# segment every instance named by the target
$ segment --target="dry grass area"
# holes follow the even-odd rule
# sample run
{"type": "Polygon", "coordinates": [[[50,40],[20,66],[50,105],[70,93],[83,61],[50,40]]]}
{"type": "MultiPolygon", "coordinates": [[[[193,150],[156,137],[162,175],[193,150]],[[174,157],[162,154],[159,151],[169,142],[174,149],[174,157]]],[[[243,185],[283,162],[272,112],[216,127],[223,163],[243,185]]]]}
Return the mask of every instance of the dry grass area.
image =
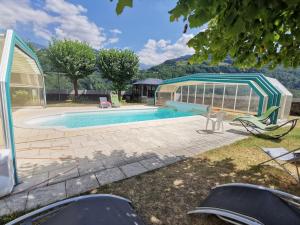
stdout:
{"type": "MultiPolygon", "coordinates": [[[[123,196],[127,198],[131,199],[139,214],[147,224],[160,225],[184,225],[188,224],[199,225],[218,225],[226,223],[212,216],[204,217],[187,216],[186,212],[198,205],[200,201],[206,197],[213,186],[220,184],[234,182],[239,182],[257,184],[278,189],[295,194],[300,196],[300,187],[294,179],[285,173],[274,164],[271,163],[264,166],[255,166],[259,163],[267,159],[266,155],[259,150],[258,146],[263,146],[270,147],[281,146],[291,149],[300,148],[300,123],[298,126],[286,137],[278,141],[274,141],[253,137],[210,151],[193,158],[135,177],[108,185],[92,191],[91,193],[110,193],[123,196]]],[[[6,221],[11,220],[15,216],[0,218],[0,223],[6,221]]],[[[292,165],[289,169],[293,170],[292,165]]]]}
{"type": "MultiPolygon", "coordinates": [[[[200,225],[216,225],[225,223],[214,217],[194,217],[186,215],[187,211],[194,208],[202,200],[208,195],[210,189],[215,185],[233,182],[239,182],[257,184],[286,191],[300,196],[300,188],[295,180],[280,169],[273,163],[258,167],[257,164],[269,158],[259,150],[258,146],[272,147],[281,146],[291,149],[300,148],[300,123],[298,126],[287,136],[281,140],[275,141],[252,137],[221,148],[216,149],[200,155],[197,157],[183,161],[159,170],[106,186],[97,190],[96,193],[111,193],[123,196],[131,199],[138,212],[148,224],[154,224],[183,225],[187,224],[200,225]]],[[[294,167],[289,167],[293,171],[294,167]]]]}

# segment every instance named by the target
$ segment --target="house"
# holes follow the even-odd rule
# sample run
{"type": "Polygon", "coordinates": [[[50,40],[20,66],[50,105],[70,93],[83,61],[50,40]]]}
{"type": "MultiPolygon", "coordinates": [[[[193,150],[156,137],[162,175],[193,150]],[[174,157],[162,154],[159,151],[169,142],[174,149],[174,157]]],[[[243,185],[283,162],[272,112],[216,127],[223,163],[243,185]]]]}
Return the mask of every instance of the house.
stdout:
{"type": "Polygon", "coordinates": [[[149,100],[154,100],[155,92],[157,87],[161,84],[162,84],[163,80],[154,78],[146,78],[148,79],[140,80],[139,80],[133,83],[132,90],[132,100],[142,102],[149,102],[149,100]]]}

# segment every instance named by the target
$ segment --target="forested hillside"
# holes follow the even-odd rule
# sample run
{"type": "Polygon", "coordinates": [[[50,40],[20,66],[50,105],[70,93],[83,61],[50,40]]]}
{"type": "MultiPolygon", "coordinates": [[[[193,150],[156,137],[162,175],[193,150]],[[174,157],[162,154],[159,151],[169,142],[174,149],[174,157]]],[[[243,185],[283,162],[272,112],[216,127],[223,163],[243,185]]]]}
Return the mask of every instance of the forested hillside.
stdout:
{"type": "MultiPolygon", "coordinates": [[[[137,79],[141,79],[150,77],[154,78],[167,79],[190,74],[197,73],[221,73],[219,72],[227,73],[250,72],[260,72],[268,76],[276,78],[286,86],[293,93],[295,97],[300,97],[300,68],[296,69],[286,69],[282,67],[279,67],[273,70],[269,70],[266,68],[259,70],[254,69],[246,70],[242,70],[232,66],[232,62],[228,57],[224,62],[217,66],[211,66],[206,63],[192,65],[188,63],[189,55],[170,60],[168,60],[161,64],[150,68],[146,70],[141,70],[136,78],[137,79]]],[[[42,65],[44,71],[46,75],[46,90],[60,89],[63,89],[72,90],[72,83],[62,74],[57,74],[58,70],[52,65],[46,53],[47,49],[43,48],[39,49],[33,48],[36,52],[42,65]]],[[[94,73],[83,79],[79,80],[79,89],[96,90],[109,90],[111,87],[111,83],[104,79],[98,71],[95,71],[94,73]]]]}
{"type": "Polygon", "coordinates": [[[150,77],[163,79],[167,79],[194,73],[227,73],[250,72],[260,72],[267,76],[276,78],[290,90],[296,97],[300,97],[300,68],[296,69],[286,69],[282,67],[279,67],[273,70],[269,70],[266,68],[259,70],[256,69],[244,70],[239,69],[232,66],[232,62],[230,59],[226,59],[223,63],[217,66],[209,66],[208,63],[196,64],[191,65],[187,62],[190,56],[185,56],[175,59],[169,60],[159,65],[152,67],[147,70],[143,70],[139,73],[140,78],[145,78],[150,77]]]}

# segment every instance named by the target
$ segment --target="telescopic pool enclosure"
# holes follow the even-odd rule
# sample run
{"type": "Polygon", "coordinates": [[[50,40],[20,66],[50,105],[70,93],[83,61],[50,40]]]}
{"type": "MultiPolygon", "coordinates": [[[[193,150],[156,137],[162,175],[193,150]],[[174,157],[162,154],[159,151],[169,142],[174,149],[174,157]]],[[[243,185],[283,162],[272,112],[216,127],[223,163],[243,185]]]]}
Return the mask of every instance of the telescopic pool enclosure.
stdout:
{"type": "Polygon", "coordinates": [[[4,195],[9,193],[17,182],[17,177],[15,153],[15,149],[13,125],[12,113],[13,109],[17,110],[18,107],[29,106],[43,106],[46,104],[45,95],[44,79],[41,67],[35,54],[16,33],[9,29],[6,33],[0,35],[0,91],[1,95],[0,112],[0,196],[4,195]]]}
{"type": "Polygon", "coordinates": [[[230,111],[236,113],[247,113],[260,115],[272,106],[280,106],[280,110],[271,117],[273,123],[277,123],[277,119],[284,120],[288,118],[290,112],[292,100],[292,95],[277,79],[266,77],[262,74],[258,73],[241,73],[237,74],[231,73],[223,73],[219,74],[209,73],[200,73],[166,80],[157,88],[155,98],[156,105],[164,105],[166,101],[174,101],[183,102],[189,104],[200,104],[209,105],[215,110],[219,110],[230,111]]]}

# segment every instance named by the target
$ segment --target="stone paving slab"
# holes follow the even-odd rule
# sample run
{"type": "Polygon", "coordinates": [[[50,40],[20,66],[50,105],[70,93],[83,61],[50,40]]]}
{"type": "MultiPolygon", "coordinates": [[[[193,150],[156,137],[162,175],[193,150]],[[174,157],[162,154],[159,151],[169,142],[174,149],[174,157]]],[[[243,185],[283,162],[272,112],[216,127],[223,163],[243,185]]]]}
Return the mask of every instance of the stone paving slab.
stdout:
{"type": "Polygon", "coordinates": [[[10,210],[7,205],[5,201],[6,200],[1,200],[0,203],[0,216],[7,215],[12,213],[14,212],[10,210]]]}
{"type": "Polygon", "coordinates": [[[26,206],[26,210],[28,210],[49,204],[63,199],[67,197],[66,196],[65,182],[61,182],[61,183],[54,184],[49,186],[43,187],[33,190],[29,192],[26,206]]]}
{"type": "Polygon", "coordinates": [[[115,168],[106,169],[96,173],[95,176],[96,174],[97,179],[100,184],[100,185],[104,185],[110,183],[121,180],[127,177],[125,177],[125,176],[119,168],[115,167],[115,168]]]}
{"type": "Polygon", "coordinates": [[[142,160],[139,162],[148,170],[152,170],[163,167],[164,166],[166,165],[160,160],[160,159],[156,157],[153,157],[148,159],[142,160]]]}
{"type": "Polygon", "coordinates": [[[120,167],[121,169],[127,177],[130,177],[138,175],[148,171],[141,163],[137,162],[133,163],[131,163],[120,167]]]}
{"type": "Polygon", "coordinates": [[[7,198],[5,200],[7,206],[10,210],[12,212],[20,212],[25,210],[28,194],[28,192],[24,192],[10,196],[7,198]]]}
{"type": "Polygon", "coordinates": [[[90,173],[99,171],[105,169],[104,165],[102,161],[102,160],[93,161],[83,160],[78,164],[79,175],[82,176],[86,174],[90,174],[90,173]]]}
{"type": "Polygon", "coordinates": [[[125,159],[123,159],[125,158],[121,156],[115,157],[117,156],[111,156],[113,157],[106,158],[102,160],[102,162],[105,168],[113,168],[118,166],[125,165],[126,163],[125,159]]]}
{"type": "Polygon", "coordinates": [[[48,183],[51,184],[56,183],[60,183],[58,182],[64,181],[71,178],[78,177],[79,175],[78,168],[76,167],[69,167],[65,168],[56,170],[50,171],[49,176],[49,178],[51,178],[48,183]]]}
{"type": "Polygon", "coordinates": [[[66,191],[67,197],[73,196],[82,193],[89,191],[98,187],[99,187],[99,184],[95,175],[93,174],[86,174],[88,175],[81,176],[81,177],[69,180],[66,181],[66,191]]]}
{"type": "Polygon", "coordinates": [[[42,173],[37,175],[33,175],[25,178],[20,181],[21,183],[14,188],[13,192],[16,193],[22,191],[24,191],[31,188],[36,187],[44,186],[47,184],[47,180],[49,176],[48,172],[44,173],[42,173]]]}

